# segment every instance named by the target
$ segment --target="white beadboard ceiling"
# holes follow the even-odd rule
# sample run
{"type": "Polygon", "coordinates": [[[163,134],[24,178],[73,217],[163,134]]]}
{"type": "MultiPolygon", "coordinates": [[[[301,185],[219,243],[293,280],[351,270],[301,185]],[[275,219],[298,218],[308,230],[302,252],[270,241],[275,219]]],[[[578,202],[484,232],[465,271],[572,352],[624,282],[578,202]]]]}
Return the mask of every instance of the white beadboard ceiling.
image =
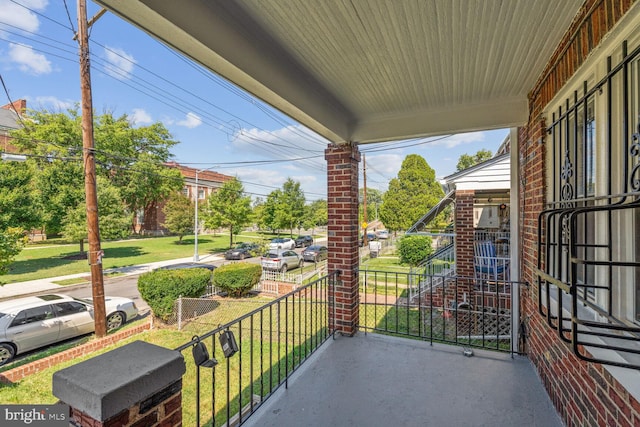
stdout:
{"type": "Polygon", "coordinates": [[[543,70],[556,46],[581,6],[584,0],[183,0],[96,0],[100,4],[275,107],[334,142],[353,141],[363,143],[522,125],[528,118],[527,94],[543,70]]]}

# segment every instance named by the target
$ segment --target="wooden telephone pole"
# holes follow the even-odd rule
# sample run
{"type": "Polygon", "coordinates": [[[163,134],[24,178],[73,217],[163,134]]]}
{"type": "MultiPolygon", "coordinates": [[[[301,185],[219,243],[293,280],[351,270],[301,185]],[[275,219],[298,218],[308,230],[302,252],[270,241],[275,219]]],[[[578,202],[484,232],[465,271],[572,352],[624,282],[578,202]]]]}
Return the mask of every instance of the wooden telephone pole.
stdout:
{"type": "Polygon", "coordinates": [[[78,0],[78,31],[82,116],[83,155],[88,241],[89,245],[88,260],[90,265],[94,311],[95,333],[97,337],[106,337],[106,314],[102,262],[102,253],[100,240],[95,161],[92,99],[88,31],[86,0],[78,0]]]}
{"type": "MultiPolygon", "coordinates": [[[[363,163],[363,186],[364,184],[363,193],[363,223],[368,225],[367,204],[367,197],[366,174],[366,160],[364,152],[362,155],[363,163]]],[[[366,247],[368,244],[367,225],[363,226],[363,247],[366,247]]]]}

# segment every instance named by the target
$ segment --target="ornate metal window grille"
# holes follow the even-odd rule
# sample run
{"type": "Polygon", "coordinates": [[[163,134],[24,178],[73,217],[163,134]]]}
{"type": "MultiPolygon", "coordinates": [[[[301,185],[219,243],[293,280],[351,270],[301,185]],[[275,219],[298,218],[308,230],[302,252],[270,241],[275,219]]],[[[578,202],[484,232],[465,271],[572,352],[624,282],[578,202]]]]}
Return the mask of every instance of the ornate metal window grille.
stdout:
{"type": "Polygon", "coordinates": [[[576,91],[553,113],[548,132],[549,136],[547,158],[552,171],[548,184],[550,204],[539,216],[537,281],[540,314],[546,318],[548,325],[556,330],[560,339],[570,344],[575,354],[582,359],[605,364],[640,369],[640,328],[636,325],[640,319],[640,178],[640,46],[629,53],[626,42],[622,45],[620,62],[613,67],[611,57],[607,58],[607,75],[591,87],[585,81],[580,92],[576,91]]]}

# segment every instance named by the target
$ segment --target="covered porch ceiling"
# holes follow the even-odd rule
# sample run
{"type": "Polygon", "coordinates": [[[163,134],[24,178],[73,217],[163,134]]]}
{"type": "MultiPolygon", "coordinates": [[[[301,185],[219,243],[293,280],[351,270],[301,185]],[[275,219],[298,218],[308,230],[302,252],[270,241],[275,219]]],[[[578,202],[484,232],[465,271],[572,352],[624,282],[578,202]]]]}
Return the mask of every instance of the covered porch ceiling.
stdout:
{"type": "Polygon", "coordinates": [[[519,126],[526,123],[529,114],[527,95],[544,69],[558,43],[582,5],[583,0],[320,0],[190,0],[170,1],[148,0],[95,0],[101,5],[332,141],[366,143],[415,137],[519,126]]]}

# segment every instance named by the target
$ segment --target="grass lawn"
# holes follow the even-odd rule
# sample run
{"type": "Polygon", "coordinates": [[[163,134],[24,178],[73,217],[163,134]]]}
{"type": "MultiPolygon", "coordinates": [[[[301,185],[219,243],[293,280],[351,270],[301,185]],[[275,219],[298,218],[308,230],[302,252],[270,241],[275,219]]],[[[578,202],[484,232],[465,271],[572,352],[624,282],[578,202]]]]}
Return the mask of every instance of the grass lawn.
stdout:
{"type": "MultiPolygon", "coordinates": [[[[322,304],[306,304],[303,299],[274,306],[263,313],[232,327],[241,351],[226,362],[219,344],[213,345],[211,338],[204,341],[210,352],[221,364],[214,371],[207,369],[201,370],[200,397],[201,425],[222,425],[226,419],[227,411],[232,415],[248,402],[252,394],[266,396],[284,377],[287,371],[297,365],[327,336],[326,323],[326,306],[322,304]],[[216,415],[215,424],[211,418],[212,392],[212,372],[215,372],[216,415]],[[229,373],[229,389],[227,392],[227,368],[229,373]],[[230,405],[226,404],[226,395],[230,396],[230,405]],[[296,331],[291,330],[293,324],[296,331]]],[[[141,333],[90,355],[60,364],[28,377],[12,385],[0,385],[0,404],[51,404],[58,400],[51,392],[53,374],[62,369],[136,340],[141,340],[171,349],[190,341],[194,335],[201,335],[211,330],[214,325],[224,324],[264,304],[267,300],[259,299],[244,301],[225,299],[216,310],[187,325],[182,332],[172,329],[155,329],[141,333]]],[[[183,378],[183,425],[188,426],[196,425],[196,371],[189,348],[183,352],[186,364],[186,372],[183,378]]]]}
{"type": "MultiPolygon", "coordinates": [[[[0,283],[10,283],[81,273],[91,273],[86,259],[72,259],[79,251],[79,244],[70,245],[69,244],[51,246],[37,245],[25,249],[16,257],[16,261],[10,265],[9,274],[2,276],[0,283]]],[[[103,242],[102,247],[105,253],[103,264],[104,269],[121,267],[192,256],[194,251],[194,236],[184,236],[181,243],[176,236],[139,239],[133,239],[109,242],[103,242]]],[[[229,244],[229,235],[217,234],[219,235],[198,235],[198,248],[200,255],[220,253],[227,249],[229,244]]],[[[239,240],[252,240],[251,238],[241,235],[239,240]]]]}

